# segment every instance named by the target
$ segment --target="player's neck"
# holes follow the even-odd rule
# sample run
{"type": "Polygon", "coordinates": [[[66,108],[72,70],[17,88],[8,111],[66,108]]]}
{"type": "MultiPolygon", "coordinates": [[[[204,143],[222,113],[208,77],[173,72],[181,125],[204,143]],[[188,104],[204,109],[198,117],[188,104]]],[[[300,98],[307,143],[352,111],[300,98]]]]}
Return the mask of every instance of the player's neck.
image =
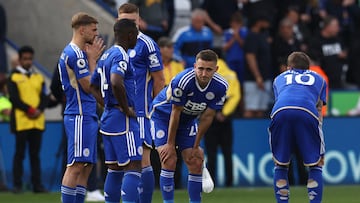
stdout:
{"type": "Polygon", "coordinates": [[[71,41],[71,43],[72,43],[78,46],[81,50],[85,50],[85,46],[86,42],[80,37],[76,35],[74,35],[71,41]]]}

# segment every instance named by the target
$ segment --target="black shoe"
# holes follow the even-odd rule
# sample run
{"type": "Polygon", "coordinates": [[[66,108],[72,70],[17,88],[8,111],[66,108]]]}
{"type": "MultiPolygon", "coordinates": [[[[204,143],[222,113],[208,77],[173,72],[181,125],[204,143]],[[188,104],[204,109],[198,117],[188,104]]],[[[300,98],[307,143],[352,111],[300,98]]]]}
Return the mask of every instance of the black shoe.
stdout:
{"type": "Polygon", "coordinates": [[[48,193],[49,191],[42,187],[38,187],[40,188],[34,188],[33,191],[35,193],[48,193]]]}
{"type": "Polygon", "coordinates": [[[21,187],[14,187],[12,191],[13,193],[18,194],[23,192],[21,187]]]}

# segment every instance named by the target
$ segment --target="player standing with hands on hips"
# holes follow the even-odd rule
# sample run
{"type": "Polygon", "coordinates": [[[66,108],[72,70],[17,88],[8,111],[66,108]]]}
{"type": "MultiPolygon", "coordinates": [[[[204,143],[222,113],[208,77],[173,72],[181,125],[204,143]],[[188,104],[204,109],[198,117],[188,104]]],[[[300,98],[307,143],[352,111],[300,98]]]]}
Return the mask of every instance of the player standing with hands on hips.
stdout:
{"type": "Polygon", "coordinates": [[[295,147],[299,149],[305,166],[309,166],[309,175],[307,185],[310,203],[320,203],[322,200],[323,182],[322,177],[322,167],[324,163],[325,144],[322,129],[323,118],[321,112],[322,106],[326,104],[326,82],[321,76],[314,72],[309,70],[310,59],[304,52],[294,52],[289,55],[287,60],[288,70],[276,77],[273,84],[275,99],[275,103],[271,113],[271,121],[269,129],[270,146],[275,164],[274,179],[274,190],[276,199],[278,203],[287,203],[289,198],[289,192],[288,169],[292,152],[295,147]]]}

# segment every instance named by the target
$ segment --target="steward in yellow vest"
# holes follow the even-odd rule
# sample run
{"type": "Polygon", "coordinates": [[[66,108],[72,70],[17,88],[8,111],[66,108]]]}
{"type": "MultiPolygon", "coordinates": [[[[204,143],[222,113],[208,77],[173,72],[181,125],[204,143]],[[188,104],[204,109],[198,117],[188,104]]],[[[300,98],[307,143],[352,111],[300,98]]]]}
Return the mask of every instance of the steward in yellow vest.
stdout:
{"type": "Polygon", "coordinates": [[[12,103],[12,107],[10,122],[11,129],[15,136],[15,151],[13,163],[13,193],[21,193],[23,185],[22,179],[23,171],[23,162],[25,155],[26,147],[28,144],[30,160],[32,188],[35,193],[47,192],[47,190],[43,187],[41,179],[41,174],[40,159],[39,155],[41,147],[42,133],[44,131],[45,125],[44,110],[47,104],[46,86],[42,75],[31,70],[32,69],[34,50],[30,46],[25,46],[20,48],[18,52],[19,56],[19,65],[10,74],[8,82],[8,89],[10,100],[12,103]]]}

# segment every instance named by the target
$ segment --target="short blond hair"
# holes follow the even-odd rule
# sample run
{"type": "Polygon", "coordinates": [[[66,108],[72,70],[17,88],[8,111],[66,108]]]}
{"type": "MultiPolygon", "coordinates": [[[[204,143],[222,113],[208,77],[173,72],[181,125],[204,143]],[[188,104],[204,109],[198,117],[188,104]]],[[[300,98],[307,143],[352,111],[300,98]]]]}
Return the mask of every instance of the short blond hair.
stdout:
{"type": "Polygon", "coordinates": [[[137,5],[130,3],[125,3],[121,5],[118,10],[118,14],[127,13],[127,14],[132,13],[139,13],[139,9],[137,5]]]}
{"type": "Polygon", "coordinates": [[[71,24],[72,28],[76,29],[80,27],[81,26],[93,24],[98,24],[98,20],[94,17],[84,12],[80,12],[73,15],[71,22],[71,24]]]}

